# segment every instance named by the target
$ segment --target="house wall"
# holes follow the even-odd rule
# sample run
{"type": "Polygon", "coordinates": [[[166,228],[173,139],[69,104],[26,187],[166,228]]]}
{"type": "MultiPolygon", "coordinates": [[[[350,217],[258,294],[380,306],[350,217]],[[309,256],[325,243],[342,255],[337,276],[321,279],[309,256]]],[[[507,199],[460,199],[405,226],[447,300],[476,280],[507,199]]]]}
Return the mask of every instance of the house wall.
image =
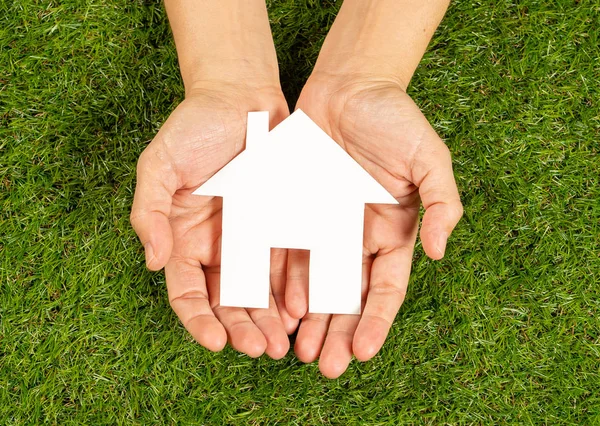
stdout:
{"type": "Polygon", "coordinates": [[[221,255],[221,304],[225,306],[268,308],[270,277],[270,248],[297,248],[310,250],[309,295],[309,311],[317,313],[360,313],[360,296],[362,276],[363,233],[364,219],[364,203],[337,203],[314,205],[307,203],[287,203],[279,199],[272,203],[252,197],[225,197],[223,204],[223,229],[221,255]]]}
{"type": "Polygon", "coordinates": [[[267,308],[269,303],[270,267],[270,250],[264,230],[264,219],[255,205],[242,198],[226,197],[223,201],[223,227],[221,247],[221,269],[220,302],[222,306],[233,306],[249,308],[267,308]]]}
{"type": "Polygon", "coordinates": [[[361,308],[362,260],[363,250],[364,204],[349,206],[344,206],[337,211],[331,210],[326,215],[327,225],[321,241],[310,251],[309,292],[309,312],[316,313],[360,314],[361,308]]]}

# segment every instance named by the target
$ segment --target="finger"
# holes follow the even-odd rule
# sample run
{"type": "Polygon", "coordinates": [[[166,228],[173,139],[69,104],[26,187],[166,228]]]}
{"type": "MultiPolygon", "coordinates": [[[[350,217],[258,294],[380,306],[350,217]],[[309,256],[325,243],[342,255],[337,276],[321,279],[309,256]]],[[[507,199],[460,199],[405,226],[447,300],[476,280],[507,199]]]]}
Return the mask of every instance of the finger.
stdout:
{"type": "Polygon", "coordinates": [[[331,315],[323,314],[311,314],[309,313],[301,320],[294,348],[295,353],[300,360],[305,363],[310,363],[316,360],[319,356],[324,343],[331,318],[331,315]]]}
{"type": "Polygon", "coordinates": [[[371,277],[365,306],[353,339],[352,350],[357,359],[361,361],[369,360],[381,349],[396,315],[405,297],[410,272],[413,249],[403,246],[375,258],[371,270],[371,277]]]}
{"type": "Polygon", "coordinates": [[[170,304],[185,327],[199,344],[212,351],[219,351],[223,349],[227,341],[227,335],[225,329],[215,316],[209,302],[205,275],[199,264],[173,256],[165,266],[165,273],[170,304]]]}
{"type": "Polygon", "coordinates": [[[287,310],[292,317],[298,319],[303,318],[308,309],[309,262],[309,250],[304,250],[288,249],[287,273],[285,297],[285,303],[287,310]]]}
{"type": "Polygon", "coordinates": [[[267,347],[267,342],[262,332],[251,319],[246,309],[237,307],[226,307],[218,305],[219,297],[219,291],[220,271],[216,268],[206,273],[207,284],[213,308],[215,315],[219,320],[227,332],[228,339],[233,348],[248,355],[253,358],[257,358],[263,354],[267,347]]]}
{"type": "MultiPolygon", "coordinates": [[[[361,317],[360,315],[334,315],[331,320],[319,359],[319,368],[322,374],[326,377],[332,379],[339,377],[345,372],[352,359],[352,347],[353,337],[361,317]]],[[[361,296],[363,307],[367,292],[372,264],[372,256],[363,256],[362,273],[361,296]]]]}
{"type": "Polygon", "coordinates": [[[285,290],[287,270],[287,260],[288,250],[284,249],[273,249],[271,257],[271,267],[270,276],[271,288],[276,305],[287,334],[290,335],[297,329],[299,322],[298,318],[293,318],[289,313],[285,305],[285,290]]]}
{"type": "Polygon", "coordinates": [[[360,315],[334,315],[331,321],[319,360],[319,368],[322,374],[327,378],[334,379],[342,375],[346,370],[352,358],[352,344],[353,336],[360,319],[360,315]]]}
{"type": "Polygon", "coordinates": [[[165,266],[171,255],[173,240],[169,219],[171,209],[172,197],[177,188],[177,179],[173,169],[162,149],[162,145],[158,143],[153,143],[140,156],[137,167],[137,182],[130,219],[132,225],[144,246],[147,267],[152,270],[158,270],[165,266]]]}
{"type": "Polygon", "coordinates": [[[267,343],[266,352],[272,359],[281,359],[288,353],[290,345],[289,339],[278,311],[273,295],[270,295],[269,309],[249,309],[247,310],[251,318],[263,334],[267,343]]]}
{"type": "Polygon", "coordinates": [[[449,236],[462,216],[463,210],[453,172],[450,151],[432,129],[430,136],[421,143],[412,168],[413,181],[419,188],[419,193],[425,210],[420,235],[424,250],[429,257],[436,260],[444,256],[447,241],[449,236]]]}

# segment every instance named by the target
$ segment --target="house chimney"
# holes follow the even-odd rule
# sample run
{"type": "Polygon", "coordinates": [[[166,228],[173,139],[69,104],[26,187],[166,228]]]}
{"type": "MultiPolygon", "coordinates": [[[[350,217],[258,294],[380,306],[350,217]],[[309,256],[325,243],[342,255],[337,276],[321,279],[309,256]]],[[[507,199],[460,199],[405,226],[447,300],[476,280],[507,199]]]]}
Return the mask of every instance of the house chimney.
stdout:
{"type": "Polygon", "coordinates": [[[247,121],[246,150],[264,141],[269,131],[269,111],[261,111],[259,112],[249,112],[247,121]]]}

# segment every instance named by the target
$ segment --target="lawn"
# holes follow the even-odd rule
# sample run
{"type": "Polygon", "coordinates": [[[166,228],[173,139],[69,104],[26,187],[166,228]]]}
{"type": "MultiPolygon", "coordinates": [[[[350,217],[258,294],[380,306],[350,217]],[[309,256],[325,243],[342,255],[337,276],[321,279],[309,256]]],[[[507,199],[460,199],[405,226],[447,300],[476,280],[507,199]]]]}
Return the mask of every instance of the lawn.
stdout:
{"type": "MultiPolygon", "coordinates": [[[[408,295],[381,353],[369,363],[354,363],[341,378],[331,381],[321,377],[316,364],[304,365],[291,353],[281,361],[248,358],[229,349],[214,355],[193,342],[169,307],[163,274],[146,271],[143,252],[128,221],[138,156],[183,95],[174,47],[162,4],[148,0],[0,0],[0,424],[278,424],[600,424],[600,3],[596,0],[454,1],[408,89],[451,149],[465,213],[441,262],[430,261],[418,245],[408,295]]],[[[282,84],[292,106],[341,2],[308,0],[271,0],[268,7],[281,66],[282,84]]]]}

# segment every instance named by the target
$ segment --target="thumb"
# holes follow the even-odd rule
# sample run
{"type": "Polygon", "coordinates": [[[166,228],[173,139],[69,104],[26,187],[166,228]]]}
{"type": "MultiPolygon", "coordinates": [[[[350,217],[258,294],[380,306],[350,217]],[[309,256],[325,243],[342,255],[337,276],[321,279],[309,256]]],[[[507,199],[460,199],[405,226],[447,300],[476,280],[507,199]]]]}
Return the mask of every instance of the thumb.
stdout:
{"type": "Polygon", "coordinates": [[[165,159],[168,155],[161,155],[161,146],[150,144],[140,157],[137,166],[137,181],[130,220],[133,227],[144,247],[147,267],[152,270],[158,270],[164,267],[171,255],[173,240],[169,218],[172,202],[172,197],[177,188],[177,179],[172,166],[165,159]]]}
{"type": "Polygon", "coordinates": [[[461,203],[453,172],[450,152],[438,135],[431,129],[430,136],[422,141],[412,166],[413,181],[419,188],[419,194],[425,210],[420,233],[422,244],[425,252],[431,259],[438,260],[443,258],[448,238],[463,214],[463,207],[461,203]]]}

